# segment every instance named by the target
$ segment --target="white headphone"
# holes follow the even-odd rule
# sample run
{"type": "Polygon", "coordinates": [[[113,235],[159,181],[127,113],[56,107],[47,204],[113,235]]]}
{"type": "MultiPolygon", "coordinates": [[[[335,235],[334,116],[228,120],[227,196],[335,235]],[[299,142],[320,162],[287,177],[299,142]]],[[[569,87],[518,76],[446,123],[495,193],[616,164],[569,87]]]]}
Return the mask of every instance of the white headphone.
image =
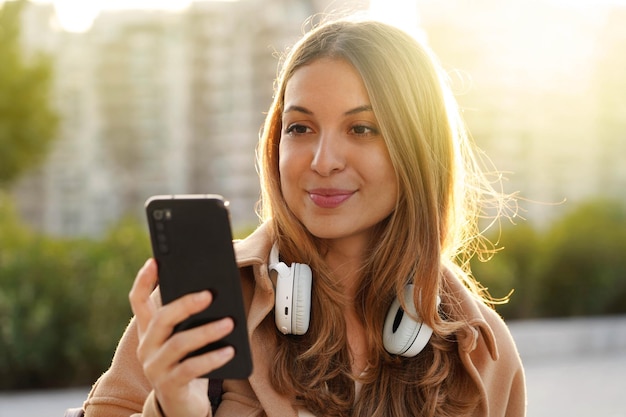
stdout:
{"type": "MultiPolygon", "coordinates": [[[[279,261],[278,248],[275,243],[271,250],[268,268],[277,272],[275,303],[275,320],[278,330],[284,334],[304,335],[308,329],[310,318],[312,278],[312,271],[308,265],[295,263],[290,267],[279,261]]],[[[413,320],[410,316],[418,316],[413,301],[414,284],[410,284],[405,287],[404,300],[410,314],[405,314],[398,299],[394,300],[386,317],[383,330],[383,343],[385,348],[389,353],[406,357],[413,357],[423,350],[429,341],[433,331],[430,327],[418,321],[413,320]]],[[[436,302],[438,307],[441,301],[439,295],[436,302]]]]}

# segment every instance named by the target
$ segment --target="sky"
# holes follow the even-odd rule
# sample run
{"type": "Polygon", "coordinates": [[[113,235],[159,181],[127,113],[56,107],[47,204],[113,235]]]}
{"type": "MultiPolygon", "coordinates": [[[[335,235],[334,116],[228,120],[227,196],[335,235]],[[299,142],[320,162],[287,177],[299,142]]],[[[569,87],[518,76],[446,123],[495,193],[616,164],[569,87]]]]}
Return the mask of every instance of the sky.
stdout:
{"type": "MultiPolygon", "coordinates": [[[[74,32],[83,32],[89,29],[93,21],[101,10],[138,9],[184,10],[193,0],[30,0],[36,3],[54,3],[59,24],[66,30],[74,32]]],[[[370,0],[371,8],[371,13],[381,20],[406,28],[415,27],[417,23],[417,0],[370,0]]],[[[216,1],[238,1],[236,0],[212,0],[216,1]]]]}
{"type": "MultiPolygon", "coordinates": [[[[66,30],[73,32],[83,32],[89,29],[93,21],[101,10],[140,9],[184,10],[193,0],[30,0],[36,3],[54,3],[59,24],[66,30]]],[[[370,0],[370,13],[374,18],[388,22],[407,30],[418,26],[417,17],[418,3],[426,4],[434,0],[370,0]]],[[[609,4],[626,4],[626,0],[534,0],[537,2],[563,3],[573,7],[597,7],[609,4]]],[[[236,0],[211,0],[215,1],[238,1],[236,0]]],[[[523,0],[511,0],[515,1],[525,1],[523,0]]],[[[0,0],[1,4],[5,0],[0,0]]]]}

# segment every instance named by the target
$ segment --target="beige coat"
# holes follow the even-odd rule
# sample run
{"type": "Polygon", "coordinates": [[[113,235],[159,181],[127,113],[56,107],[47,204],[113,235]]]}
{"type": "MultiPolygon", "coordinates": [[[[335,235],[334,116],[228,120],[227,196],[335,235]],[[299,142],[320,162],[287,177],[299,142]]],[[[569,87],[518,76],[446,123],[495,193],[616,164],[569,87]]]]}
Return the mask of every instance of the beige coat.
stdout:
{"type": "MultiPolygon", "coordinates": [[[[271,417],[296,417],[298,412],[292,405],[290,399],[280,395],[272,388],[269,379],[269,371],[275,347],[265,342],[273,339],[264,335],[273,330],[272,326],[259,326],[266,319],[273,321],[274,291],[268,275],[267,260],[271,243],[263,225],[246,239],[235,243],[236,256],[240,269],[245,300],[248,311],[248,325],[253,357],[254,371],[248,380],[226,380],[223,385],[224,393],[216,417],[266,416],[271,417]]],[[[473,330],[457,335],[459,352],[465,367],[481,393],[482,402],[475,416],[494,417],[498,416],[516,417],[525,416],[526,403],[524,375],[522,365],[513,340],[504,322],[493,310],[476,301],[455,275],[449,274],[445,277],[462,302],[465,315],[473,326],[473,330]]],[[[110,367],[94,385],[84,405],[87,417],[110,417],[135,415],[152,416],[161,416],[154,394],[136,357],[138,339],[135,321],[132,320],[120,342],[110,367]]]]}

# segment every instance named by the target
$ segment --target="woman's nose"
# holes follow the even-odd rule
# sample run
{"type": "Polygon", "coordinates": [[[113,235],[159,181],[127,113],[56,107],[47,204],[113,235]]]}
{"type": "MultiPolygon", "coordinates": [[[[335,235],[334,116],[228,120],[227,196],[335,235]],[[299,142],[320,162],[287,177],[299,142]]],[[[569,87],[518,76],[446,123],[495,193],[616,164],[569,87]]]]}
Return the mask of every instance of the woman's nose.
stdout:
{"type": "Polygon", "coordinates": [[[313,158],[311,162],[311,169],[320,175],[325,176],[331,175],[332,173],[341,171],[345,168],[346,160],[344,147],[342,145],[341,138],[335,135],[328,134],[324,134],[319,136],[315,146],[313,158]]]}

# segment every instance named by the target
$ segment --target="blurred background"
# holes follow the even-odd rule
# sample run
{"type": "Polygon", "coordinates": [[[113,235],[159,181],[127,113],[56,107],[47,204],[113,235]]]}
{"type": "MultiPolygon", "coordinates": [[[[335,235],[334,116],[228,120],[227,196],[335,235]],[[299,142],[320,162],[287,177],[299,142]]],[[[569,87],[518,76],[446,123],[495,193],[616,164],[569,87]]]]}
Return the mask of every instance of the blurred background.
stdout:
{"type": "Polygon", "coordinates": [[[519,216],[485,231],[500,251],[488,262],[473,261],[474,273],[496,298],[513,292],[509,303],[496,308],[510,323],[569,318],[623,317],[626,310],[626,2],[614,0],[426,0],[404,1],[393,0],[333,2],[322,0],[146,1],[0,1],[0,391],[88,386],[107,368],[117,342],[130,317],[127,294],[136,272],[151,253],[142,211],[145,199],[154,194],[185,193],[218,193],[229,199],[235,236],[243,237],[259,223],[254,210],[260,193],[254,161],[258,133],[270,103],[279,54],[301,36],[308,16],[327,12],[359,10],[412,31],[431,46],[448,72],[472,135],[504,177],[504,191],[521,193],[519,216]]]}

